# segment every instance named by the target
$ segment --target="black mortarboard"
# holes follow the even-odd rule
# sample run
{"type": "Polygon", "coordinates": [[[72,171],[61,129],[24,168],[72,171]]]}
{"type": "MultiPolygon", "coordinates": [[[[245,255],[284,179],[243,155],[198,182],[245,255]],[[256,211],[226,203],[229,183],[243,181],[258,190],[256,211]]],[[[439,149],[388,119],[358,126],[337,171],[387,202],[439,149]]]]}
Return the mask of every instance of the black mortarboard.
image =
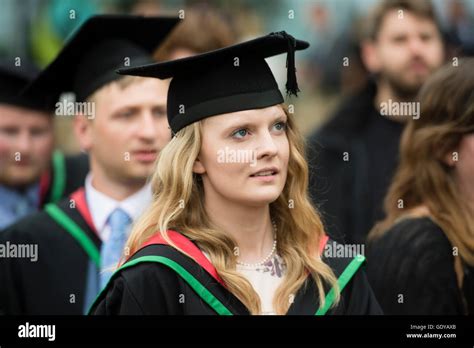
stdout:
{"type": "Polygon", "coordinates": [[[65,92],[73,92],[77,101],[83,101],[102,86],[121,77],[114,72],[119,68],[134,64],[143,64],[153,62],[151,54],[178,22],[179,18],[163,17],[151,17],[124,15],[98,15],[90,18],[72,35],[58,55],[23,93],[27,95],[39,95],[44,96],[46,102],[51,108],[58,100],[60,95],[65,92]]]}
{"type": "Polygon", "coordinates": [[[32,98],[28,98],[19,94],[23,89],[29,83],[38,75],[39,71],[34,65],[21,59],[17,58],[5,59],[0,62],[0,103],[12,105],[45,111],[41,102],[32,98]]]}
{"type": "Polygon", "coordinates": [[[188,125],[204,118],[220,114],[252,109],[262,108],[282,103],[284,100],[273,75],[264,58],[287,52],[287,93],[296,95],[299,90],[296,79],[295,58],[295,50],[301,50],[309,47],[308,42],[297,40],[285,32],[277,32],[259,38],[221,49],[177,60],[129,68],[119,69],[120,74],[166,79],[172,77],[168,93],[167,107],[169,124],[174,134],[188,125]]]}

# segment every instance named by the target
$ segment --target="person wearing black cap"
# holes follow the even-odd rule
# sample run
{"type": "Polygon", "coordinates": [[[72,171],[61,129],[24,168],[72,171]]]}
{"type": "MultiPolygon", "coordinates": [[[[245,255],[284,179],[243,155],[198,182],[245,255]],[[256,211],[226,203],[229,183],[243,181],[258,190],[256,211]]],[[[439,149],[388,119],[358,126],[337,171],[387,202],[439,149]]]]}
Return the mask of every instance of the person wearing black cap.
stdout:
{"type": "Polygon", "coordinates": [[[116,69],[133,64],[152,62],[151,53],[178,22],[176,18],[106,15],[91,17],[74,34],[56,58],[24,91],[24,95],[38,97],[50,106],[54,106],[58,116],[67,109],[61,106],[75,100],[74,109],[78,114],[74,119],[74,130],[81,146],[89,155],[91,169],[82,187],[60,202],[47,205],[44,211],[20,221],[4,232],[0,240],[11,245],[38,245],[34,256],[29,258],[7,258],[0,263],[0,312],[7,314],[84,314],[110,276],[111,270],[120,258],[131,224],[151,200],[151,188],[147,180],[153,169],[154,162],[160,150],[171,138],[165,113],[168,81],[137,77],[124,77],[115,73],[116,69]],[[69,100],[57,102],[62,92],[69,92],[69,100]]]}
{"type": "Polygon", "coordinates": [[[36,76],[38,70],[32,65],[18,57],[4,60],[0,64],[0,230],[6,228],[21,218],[36,211],[41,208],[47,203],[54,202],[69,194],[81,186],[88,170],[87,155],[66,157],[59,151],[53,151],[54,141],[52,111],[43,105],[41,99],[29,98],[20,95],[20,91],[36,76]]]}
{"type": "Polygon", "coordinates": [[[172,61],[119,70],[123,74],[166,79],[172,77],[168,93],[168,120],[174,136],[161,152],[153,178],[154,200],[150,208],[135,225],[127,244],[125,257],[131,255],[114,274],[91,308],[89,313],[99,315],[155,314],[185,315],[217,314],[223,315],[242,314],[381,314],[380,310],[361,267],[365,261],[362,255],[335,255],[335,250],[342,246],[328,239],[319,216],[307,197],[307,166],[304,156],[301,136],[295,126],[293,117],[284,106],[284,99],[264,58],[287,52],[287,94],[298,94],[295,65],[295,51],[307,48],[308,43],[294,38],[285,32],[278,32],[236,45],[195,56],[172,61]]]}

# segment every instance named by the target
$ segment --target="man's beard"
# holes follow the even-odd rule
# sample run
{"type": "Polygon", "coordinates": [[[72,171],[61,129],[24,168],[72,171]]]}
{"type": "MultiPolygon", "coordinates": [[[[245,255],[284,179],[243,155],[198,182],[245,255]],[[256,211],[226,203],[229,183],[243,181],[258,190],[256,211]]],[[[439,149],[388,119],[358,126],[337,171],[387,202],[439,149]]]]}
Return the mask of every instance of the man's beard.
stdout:
{"type": "Polygon", "coordinates": [[[386,70],[382,72],[382,79],[385,79],[386,82],[396,98],[399,100],[403,100],[412,101],[416,98],[417,94],[424,83],[434,71],[434,68],[429,65],[425,60],[420,57],[414,57],[410,62],[406,64],[403,68],[405,71],[409,71],[410,65],[416,63],[425,65],[429,73],[424,76],[420,76],[417,80],[413,82],[409,82],[405,80],[402,72],[394,72],[386,70]]]}
{"type": "Polygon", "coordinates": [[[408,100],[410,101],[415,100],[416,96],[426,79],[421,80],[417,83],[409,83],[405,82],[402,78],[393,74],[384,74],[382,78],[386,81],[389,87],[392,91],[397,100],[408,100]]]}

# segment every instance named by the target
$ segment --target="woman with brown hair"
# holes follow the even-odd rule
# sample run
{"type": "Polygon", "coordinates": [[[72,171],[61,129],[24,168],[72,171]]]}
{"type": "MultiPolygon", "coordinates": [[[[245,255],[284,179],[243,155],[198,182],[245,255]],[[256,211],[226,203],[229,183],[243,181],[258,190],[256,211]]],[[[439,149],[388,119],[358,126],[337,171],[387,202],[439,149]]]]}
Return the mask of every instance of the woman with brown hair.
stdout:
{"type": "Polygon", "coordinates": [[[322,254],[324,249],[337,247],[326,235],[319,216],[311,204],[307,195],[308,169],[304,156],[302,139],[294,124],[293,115],[287,111],[273,75],[264,58],[288,52],[288,93],[298,93],[294,62],[295,51],[308,47],[308,43],[297,40],[283,31],[219,50],[183,59],[123,70],[127,74],[149,77],[172,78],[168,94],[168,119],[174,138],[161,152],[152,181],[155,202],[134,228],[127,244],[126,254],[131,255],[114,275],[91,309],[92,314],[308,314],[379,314],[380,310],[361,268],[364,256],[340,257],[322,254]]]}
{"type": "Polygon", "coordinates": [[[444,67],[429,79],[419,93],[420,118],[409,123],[404,131],[401,142],[400,163],[385,200],[386,218],[374,227],[369,237],[369,280],[383,309],[386,314],[474,314],[474,58],[459,61],[458,65],[444,67]]]}

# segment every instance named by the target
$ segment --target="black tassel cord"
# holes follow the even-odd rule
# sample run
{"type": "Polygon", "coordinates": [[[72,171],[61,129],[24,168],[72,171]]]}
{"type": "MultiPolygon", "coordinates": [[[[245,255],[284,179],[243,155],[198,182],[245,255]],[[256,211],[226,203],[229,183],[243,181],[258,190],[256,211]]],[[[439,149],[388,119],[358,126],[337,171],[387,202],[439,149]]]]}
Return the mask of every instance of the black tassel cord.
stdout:
{"type": "Polygon", "coordinates": [[[273,35],[277,35],[282,37],[287,40],[287,59],[286,63],[287,73],[287,77],[286,88],[287,96],[293,95],[297,97],[297,93],[300,92],[297,81],[296,72],[295,60],[296,40],[295,38],[284,31],[273,33],[273,35]]]}

